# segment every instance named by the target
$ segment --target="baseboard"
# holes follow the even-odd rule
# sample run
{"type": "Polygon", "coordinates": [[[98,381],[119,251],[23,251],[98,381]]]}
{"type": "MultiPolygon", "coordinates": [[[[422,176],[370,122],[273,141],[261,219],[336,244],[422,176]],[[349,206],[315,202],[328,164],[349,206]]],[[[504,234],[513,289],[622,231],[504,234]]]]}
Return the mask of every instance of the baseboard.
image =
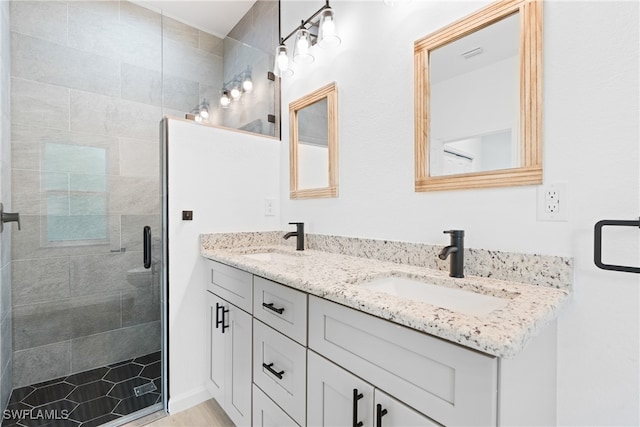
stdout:
{"type": "Polygon", "coordinates": [[[174,414],[190,408],[211,398],[209,391],[203,386],[203,387],[191,390],[187,392],[179,394],[180,395],[170,397],[168,403],[168,411],[170,414],[174,414]]]}

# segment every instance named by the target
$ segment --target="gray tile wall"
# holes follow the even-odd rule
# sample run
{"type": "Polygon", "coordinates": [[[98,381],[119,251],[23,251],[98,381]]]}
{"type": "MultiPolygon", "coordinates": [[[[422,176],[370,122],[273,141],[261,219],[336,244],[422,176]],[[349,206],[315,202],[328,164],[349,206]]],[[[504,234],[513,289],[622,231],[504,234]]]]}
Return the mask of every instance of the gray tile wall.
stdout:
{"type": "MultiPolygon", "coordinates": [[[[8,2],[2,1],[0,5],[0,201],[9,212],[12,208],[11,203],[11,167],[10,146],[9,142],[11,117],[10,110],[10,21],[10,8],[8,2]]],[[[0,234],[0,410],[5,410],[12,388],[12,375],[13,367],[11,285],[11,236],[13,225],[6,227],[4,232],[0,234]]]]}
{"type": "Polygon", "coordinates": [[[11,147],[12,164],[2,160],[3,173],[13,179],[13,193],[3,193],[2,201],[21,213],[22,231],[0,236],[14,254],[2,258],[1,327],[2,400],[14,388],[157,351],[160,347],[160,276],[142,268],[141,228],[148,224],[159,234],[159,122],[166,111],[189,111],[198,104],[202,88],[222,79],[222,40],[170,19],[167,25],[164,82],[162,78],[162,15],[128,2],[2,1],[3,81],[3,147],[11,147]],[[47,236],[48,210],[46,144],[62,144],[82,150],[88,147],[106,151],[108,231],[105,241],[82,244],[76,242],[52,243],[47,236]],[[12,117],[8,118],[10,86],[12,117]],[[9,267],[13,268],[13,288],[9,287],[11,276],[9,267]],[[8,52],[13,60],[9,69],[8,52]]]}

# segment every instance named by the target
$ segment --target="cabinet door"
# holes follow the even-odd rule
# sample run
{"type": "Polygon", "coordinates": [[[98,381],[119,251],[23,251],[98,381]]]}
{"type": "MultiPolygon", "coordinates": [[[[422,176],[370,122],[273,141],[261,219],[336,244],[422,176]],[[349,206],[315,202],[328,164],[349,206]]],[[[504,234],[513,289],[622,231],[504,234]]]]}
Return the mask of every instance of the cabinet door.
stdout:
{"type": "Polygon", "coordinates": [[[252,362],[251,358],[252,352],[252,318],[249,314],[234,306],[227,303],[229,310],[225,318],[225,325],[230,326],[225,331],[226,338],[225,365],[225,403],[224,408],[230,418],[236,426],[248,426],[251,422],[251,402],[252,362]]]}
{"type": "Polygon", "coordinates": [[[298,427],[299,425],[292,419],[265,394],[255,385],[253,387],[253,426],[262,427],[298,427]]]}
{"type": "Polygon", "coordinates": [[[206,292],[208,313],[207,314],[207,353],[206,357],[207,363],[206,369],[207,373],[206,382],[206,386],[212,397],[216,399],[221,406],[224,406],[225,358],[225,338],[226,334],[221,333],[219,321],[222,314],[222,310],[221,306],[228,305],[225,301],[210,292],[206,292]]]}
{"type": "Polygon", "coordinates": [[[308,351],[307,415],[307,425],[312,426],[352,426],[361,422],[362,427],[373,427],[373,404],[374,390],[372,386],[350,373],[311,351],[308,351]]]}
{"type": "Polygon", "coordinates": [[[375,427],[401,427],[424,426],[433,426],[435,427],[442,426],[420,413],[407,406],[378,389],[375,390],[374,407],[375,427]]]}

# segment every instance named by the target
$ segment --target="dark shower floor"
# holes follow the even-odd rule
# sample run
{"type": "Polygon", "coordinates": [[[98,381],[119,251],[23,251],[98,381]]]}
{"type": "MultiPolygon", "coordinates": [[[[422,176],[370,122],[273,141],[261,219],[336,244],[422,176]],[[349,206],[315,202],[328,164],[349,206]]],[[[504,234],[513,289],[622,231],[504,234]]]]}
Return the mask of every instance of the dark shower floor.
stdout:
{"type": "Polygon", "coordinates": [[[13,390],[7,409],[3,414],[2,426],[14,426],[85,427],[98,426],[152,405],[161,401],[161,372],[160,351],[144,356],[45,382],[19,388],[13,390]],[[136,397],[133,388],[153,382],[157,390],[136,397]]]}

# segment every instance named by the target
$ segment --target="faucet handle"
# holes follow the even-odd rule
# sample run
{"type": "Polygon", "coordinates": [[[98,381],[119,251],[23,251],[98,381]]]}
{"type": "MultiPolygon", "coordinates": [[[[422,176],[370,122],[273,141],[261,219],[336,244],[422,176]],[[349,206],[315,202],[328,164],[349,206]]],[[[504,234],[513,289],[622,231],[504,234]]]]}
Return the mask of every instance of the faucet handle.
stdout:
{"type": "Polygon", "coordinates": [[[303,222],[289,222],[289,225],[297,225],[304,224],[303,222]]]}
{"type": "Polygon", "coordinates": [[[443,234],[450,234],[454,237],[463,237],[464,235],[464,230],[447,230],[443,231],[443,234]]]}

